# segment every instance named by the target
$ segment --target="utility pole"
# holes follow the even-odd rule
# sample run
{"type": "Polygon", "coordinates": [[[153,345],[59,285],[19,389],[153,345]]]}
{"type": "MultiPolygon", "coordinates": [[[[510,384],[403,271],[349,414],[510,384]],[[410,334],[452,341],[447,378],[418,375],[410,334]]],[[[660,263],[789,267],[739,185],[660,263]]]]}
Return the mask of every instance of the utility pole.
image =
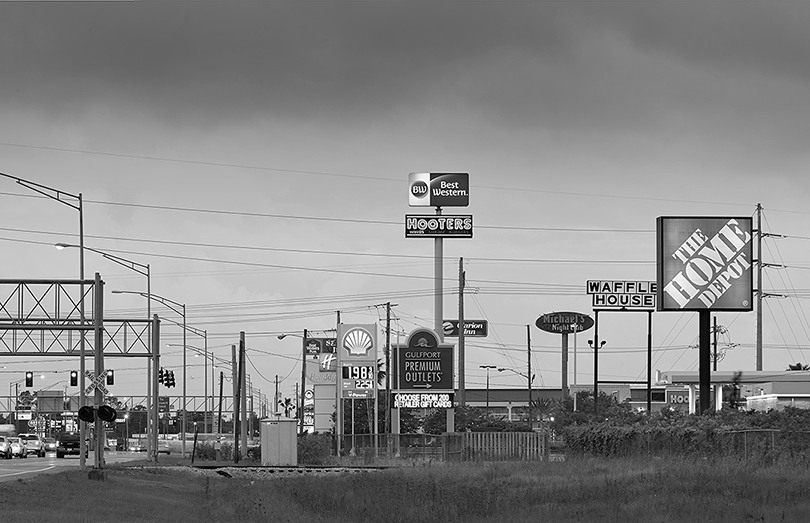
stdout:
{"type": "Polygon", "coordinates": [[[717,373],[717,359],[718,361],[717,344],[718,332],[717,319],[716,314],[713,318],[713,371],[717,373]]]}
{"type": "Polygon", "coordinates": [[[275,386],[274,399],[273,414],[277,414],[278,412],[279,399],[278,382],[278,376],[276,373],[275,378],[275,386]]]}
{"type": "Polygon", "coordinates": [[[233,396],[233,441],[234,453],[233,458],[235,463],[238,463],[239,459],[239,431],[240,427],[239,418],[240,394],[241,387],[239,381],[241,374],[238,369],[237,358],[236,345],[232,345],[232,362],[233,396]]]}
{"type": "Polygon", "coordinates": [[[530,325],[526,325],[527,331],[527,364],[528,398],[528,422],[530,430],[533,429],[532,406],[532,378],[531,355],[531,336],[530,334],[531,330],[530,325]]]}
{"type": "Polygon", "coordinates": [[[302,351],[302,359],[301,382],[301,390],[299,408],[297,412],[299,420],[299,435],[303,434],[305,425],[304,410],[304,399],[306,388],[305,389],[306,377],[306,349],[308,334],[306,329],[303,330],[302,351]]]}
{"type": "Polygon", "coordinates": [[[762,343],[763,343],[762,334],[762,309],[763,297],[762,274],[763,261],[762,252],[762,240],[763,236],[762,227],[762,207],[759,202],[756,207],[757,221],[757,295],[756,318],[756,370],[761,372],[763,364],[762,343]]]}
{"type": "Polygon", "coordinates": [[[391,334],[390,330],[391,324],[391,304],[390,301],[386,303],[386,351],[385,355],[386,377],[386,394],[385,417],[385,434],[391,434],[391,410],[392,406],[391,389],[392,370],[390,365],[391,339],[391,334]]]}
{"type": "Polygon", "coordinates": [[[458,364],[458,380],[459,394],[458,403],[461,408],[466,407],[465,377],[465,338],[464,333],[465,329],[464,314],[464,299],[465,273],[463,269],[463,258],[459,257],[459,319],[458,364]]]}

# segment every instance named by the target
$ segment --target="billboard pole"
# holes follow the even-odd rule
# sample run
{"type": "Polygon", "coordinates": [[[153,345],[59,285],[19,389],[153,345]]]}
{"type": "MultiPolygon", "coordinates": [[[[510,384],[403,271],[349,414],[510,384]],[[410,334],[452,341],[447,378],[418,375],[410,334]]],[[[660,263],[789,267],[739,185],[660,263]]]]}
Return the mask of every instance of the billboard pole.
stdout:
{"type": "MultiPolygon", "coordinates": [[[[443,317],[443,247],[443,238],[437,236],[434,240],[434,329],[439,337],[441,343],[443,340],[443,331],[442,327],[443,317]]],[[[436,210],[436,216],[441,216],[442,210],[437,205],[436,210]]]]}
{"type": "Polygon", "coordinates": [[[700,415],[710,408],[711,366],[711,311],[708,309],[698,311],[699,317],[699,383],[700,395],[699,399],[700,407],[700,415]]]}

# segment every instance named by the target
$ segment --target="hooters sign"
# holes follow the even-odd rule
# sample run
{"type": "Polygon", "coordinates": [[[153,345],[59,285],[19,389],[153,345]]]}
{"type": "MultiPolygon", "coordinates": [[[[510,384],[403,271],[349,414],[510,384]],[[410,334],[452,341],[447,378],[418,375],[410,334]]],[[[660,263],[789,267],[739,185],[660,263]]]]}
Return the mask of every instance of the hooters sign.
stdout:
{"type": "Polygon", "coordinates": [[[723,217],[658,217],[657,222],[657,303],[659,311],[698,311],[703,310],[726,311],[753,311],[753,274],[752,219],[748,217],[733,218],[723,217]]]}

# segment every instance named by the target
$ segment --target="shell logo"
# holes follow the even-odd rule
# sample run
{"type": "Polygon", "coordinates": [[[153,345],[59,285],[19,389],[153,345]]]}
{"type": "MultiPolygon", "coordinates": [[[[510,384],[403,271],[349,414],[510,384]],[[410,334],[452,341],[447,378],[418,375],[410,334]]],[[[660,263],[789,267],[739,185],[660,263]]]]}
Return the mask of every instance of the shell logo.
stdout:
{"type": "Polygon", "coordinates": [[[373,339],[371,335],[366,329],[360,328],[354,328],[346,332],[343,339],[342,345],[347,351],[350,356],[365,356],[373,347],[373,339]]]}

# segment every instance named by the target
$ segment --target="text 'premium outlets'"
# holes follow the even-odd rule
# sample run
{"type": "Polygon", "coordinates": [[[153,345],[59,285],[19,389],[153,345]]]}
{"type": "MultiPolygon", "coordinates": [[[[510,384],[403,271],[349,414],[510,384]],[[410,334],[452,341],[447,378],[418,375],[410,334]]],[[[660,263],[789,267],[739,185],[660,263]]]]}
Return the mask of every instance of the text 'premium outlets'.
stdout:
{"type": "Polygon", "coordinates": [[[696,311],[701,310],[748,311],[753,310],[753,272],[752,221],[751,217],[731,218],[705,217],[659,217],[657,221],[657,237],[658,304],[659,310],[672,311],[696,311]]]}

